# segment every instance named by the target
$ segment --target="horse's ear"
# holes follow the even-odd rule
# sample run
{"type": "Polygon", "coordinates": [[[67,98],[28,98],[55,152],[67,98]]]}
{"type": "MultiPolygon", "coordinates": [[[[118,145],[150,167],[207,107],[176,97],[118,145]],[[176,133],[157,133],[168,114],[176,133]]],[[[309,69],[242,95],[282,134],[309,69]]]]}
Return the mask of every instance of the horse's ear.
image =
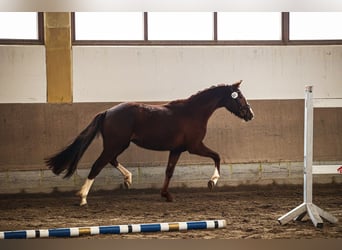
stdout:
{"type": "Polygon", "coordinates": [[[239,88],[242,82],[242,80],[240,80],[240,81],[235,83],[234,85],[233,83],[233,87],[239,88]]]}

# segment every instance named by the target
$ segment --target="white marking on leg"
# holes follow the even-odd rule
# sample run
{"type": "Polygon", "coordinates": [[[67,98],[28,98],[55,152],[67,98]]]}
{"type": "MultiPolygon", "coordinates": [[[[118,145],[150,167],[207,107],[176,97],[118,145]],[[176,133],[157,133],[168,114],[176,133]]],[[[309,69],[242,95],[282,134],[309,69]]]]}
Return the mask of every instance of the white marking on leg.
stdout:
{"type": "Polygon", "coordinates": [[[117,167],[116,167],[119,171],[124,177],[124,183],[127,188],[129,188],[132,184],[132,175],[130,171],[129,171],[119,163],[117,167]]]}
{"type": "Polygon", "coordinates": [[[81,201],[80,206],[86,205],[87,204],[87,200],[86,199],[90,189],[94,181],[94,179],[91,180],[87,178],[84,184],[81,189],[77,194],[81,197],[81,201]]]}
{"type": "Polygon", "coordinates": [[[216,167],[213,175],[211,178],[211,182],[212,180],[215,186],[220,176],[217,168],[216,167]]]}

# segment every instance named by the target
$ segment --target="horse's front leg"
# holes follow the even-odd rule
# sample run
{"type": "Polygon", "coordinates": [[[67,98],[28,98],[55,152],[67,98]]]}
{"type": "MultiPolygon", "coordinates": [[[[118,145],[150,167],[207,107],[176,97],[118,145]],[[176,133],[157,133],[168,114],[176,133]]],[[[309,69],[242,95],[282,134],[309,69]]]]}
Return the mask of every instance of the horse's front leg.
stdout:
{"type": "Polygon", "coordinates": [[[172,195],[168,192],[168,187],[171,179],[173,175],[176,164],[179,158],[181,153],[180,152],[176,152],[170,151],[167,167],[165,173],[165,177],[163,186],[161,192],[161,196],[165,198],[167,202],[172,202],[173,200],[173,199],[172,195]]]}
{"type": "Polygon", "coordinates": [[[215,163],[215,169],[213,174],[211,178],[208,182],[208,188],[211,190],[215,187],[220,176],[220,158],[219,154],[212,150],[207,147],[201,142],[201,143],[189,149],[189,153],[198,155],[206,157],[209,157],[213,159],[215,163]]]}

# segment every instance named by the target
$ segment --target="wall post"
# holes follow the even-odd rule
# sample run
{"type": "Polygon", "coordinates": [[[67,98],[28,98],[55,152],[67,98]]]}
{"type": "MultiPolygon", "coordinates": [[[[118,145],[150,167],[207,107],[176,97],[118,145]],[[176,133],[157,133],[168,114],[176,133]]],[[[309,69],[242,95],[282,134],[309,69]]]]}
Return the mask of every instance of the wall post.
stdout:
{"type": "Polygon", "coordinates": [[[71,28],[71,13],[59,12],[48,12],[44,14],[44,33],[46,53],[46,62],[47,84],[47,103],[70,103],[73,101],[72,86],[72,51],[71,28]]]}

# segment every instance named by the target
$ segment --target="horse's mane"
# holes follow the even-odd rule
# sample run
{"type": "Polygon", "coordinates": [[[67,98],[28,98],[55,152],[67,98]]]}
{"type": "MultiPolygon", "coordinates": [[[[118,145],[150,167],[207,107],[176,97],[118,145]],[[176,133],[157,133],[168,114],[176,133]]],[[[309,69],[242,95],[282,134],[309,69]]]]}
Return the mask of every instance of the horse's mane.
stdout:
{"type": "Polygon", "coordinates": [[[171,101],[165,105],[170,106],[175,106],[182,105],[198,101],[198,100],[203,98],[204,97],[209,96],[212,98],[219,95],[222,92],[218,90],[222,90],[223,88],[229,86],[224,84],[220,84],[218,85],[214,85],[210,87],[203,90],[199,91],[195,94],[191,95],[189,98],[185,99],[180,99],[172,101],[171,101]]]}

